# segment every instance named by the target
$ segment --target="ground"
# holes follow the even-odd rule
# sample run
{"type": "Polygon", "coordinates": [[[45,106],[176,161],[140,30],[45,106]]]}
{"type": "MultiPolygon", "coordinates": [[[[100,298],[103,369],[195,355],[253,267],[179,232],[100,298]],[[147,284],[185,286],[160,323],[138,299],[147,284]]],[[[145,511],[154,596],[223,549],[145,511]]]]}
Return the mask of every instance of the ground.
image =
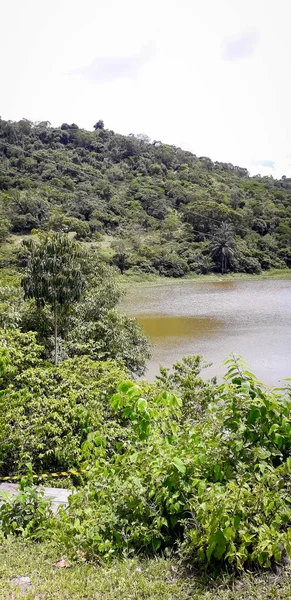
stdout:
{"type": "Polygon", "coordinates": [[[291,600],[291,569],[275,574],[266,573],[253,575],[247,574],[239,578],[228,576],[218,579],[203,575],[186,575],[173,560],[160,558],[144,561],[136,559],[125,559],[106,564],[100,565],[83,562],[75,563],[70,561],[70,568],[58,568],[55,563],[62,558],[59,550],[52,541],[40,544],[12,539],[3,541],[0,550],[0,600],[7,600],[211,600],[291,600]],[[21,593],[12,579],[20,576],[28,577],[31,583],[25,593],[21,593]]]}

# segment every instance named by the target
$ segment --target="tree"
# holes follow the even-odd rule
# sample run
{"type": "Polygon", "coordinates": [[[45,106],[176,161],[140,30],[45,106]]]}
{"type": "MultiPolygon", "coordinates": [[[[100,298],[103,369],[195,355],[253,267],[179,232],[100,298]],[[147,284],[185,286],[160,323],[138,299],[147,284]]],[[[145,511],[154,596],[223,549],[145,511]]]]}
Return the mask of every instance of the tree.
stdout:
{"type": "Polygon", "coordinates": [[[0,244],[4,242],[5,242],[9,235],[9,230],[10,232],[11,225],[10,221],[2,216],[0,212],[0,244]]]}
{"type": "Polygon", "coordinates": [[[85,287],[84,262],[84,253],[76,242],[64,234],[47,233],[39,235],[36,241],[31,240],[23,242],[27,250],[27,261],[25,274],[21,282],[25,295],[25,299],[30,298],[34,299],[38,307],[42,307],[48,304],[53,312],[54,328],[54,364],[58,364],[58,318],[61,310],[66,312],[74,302],[79,300],[85,287]]]}
{"type": "Polygon", "coordinates": [[[95,123],[94,128],[95,130],[99,129],[103,130],[104,128],[104,121],[102,120],[97,120],[99,121],[95,123]]]}
{"type": "Polygon", "coordinates": [[[234,248],[235,242],[233,226],[229,223],[223,222],[219,228],[215,232],[211,243],[211,247],[213,258],[217,260],[221,263],[221,271],[223,275],[226,271],[227,265],[234,253],[234,248]]]}
{"type": "Polygon", "coordinates": [[[114,250],[113,260],[113,264],[115,264],[120,270],[122,275],[129,265],[129,260],[131,253],[131,246],[127,240],[119,239],[121,240],[114,240],[111,245],[112,250],[114,250]]]}

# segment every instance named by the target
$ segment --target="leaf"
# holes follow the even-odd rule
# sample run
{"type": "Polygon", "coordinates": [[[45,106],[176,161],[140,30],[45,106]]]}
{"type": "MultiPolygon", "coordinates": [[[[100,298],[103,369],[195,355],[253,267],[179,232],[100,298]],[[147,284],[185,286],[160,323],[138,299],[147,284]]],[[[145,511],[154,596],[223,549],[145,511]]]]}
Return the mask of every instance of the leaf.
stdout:
{"type": "Polygon", "coordinates": [[[186,471],[186,467],[185,465],[180,458],[176,457],[174,457],[172,462],[180,473],[183,475],[185,475],[186,471]]]}
{"type": "Polygon", "coordinates": [[[237,529],[238,529],[239,526],[241,521],[241,516],[237,514],[237,515],[234,516],[233,520],[234,528],[237,529]]]}
{"type": "Polygon", "coordinates": [[[284,441],[285,441],[283,437],[284,436],[280,436],[282,435],[276,433],[274,439],[275,443],[277,444],[279,448],[282,448],[283,444],[284,446],[284,441]]]}
{"type": "Polygon", "coordinates": [[[231,527],[227,527],[223,530],[223,534],[226,540],[228,541],[235,537],[235,533],[233,528],[231,527]]]}
{"type": "Polygon", "coordinates": [[[152,542],[154,550],[156,551],[160,548],[161,544],[161,540],[158,538],[154,538],[152,542]]]}
{"type": "Polygon", "coordinates": [[[271,434],[279,429],[279,425],[277,424],[273,424],[270,428],[268,433],[269,433],[270,436],[271,434]]]}
{"type": "Polygon", "coordinates": [[[148,404],[146,399],[144,398],[140,398],[137,403],[137,410],[140,412],[145,412],[148,404]]]}
{"type": "Polygon", "coordinates": [[[215,481],[219,481],[221,477],[221,470],[219,466],[220,465],[215,465],[213,469],[215,477],[215,481]]]}
{"type": "Polygon", "coordinates": [[[255,422],[260,418],[261,414],[260,410],[255,406],[251,406],[251,408],[247,416],[247,421],[249,424],[253,424],[255,422]]]}
{"type": "Polygon", "coordinates": [[[244,380],[242,383],[241,387],[243,391],[247,392],[245,393],[249,392],[250,388],[250,382],[248,380],[244,380]]]}
{"type": "Polygon", "coordinates": [[[128,380],[129,381],[124,381],[119,384],[117,390],[122,393],[127,393],[129,389],[133,387],[135,385],[132,381],[128,380]]]}
{"type": "Polygon", "coordinates": [[[110,403],[113,409],[116,410],[118,409],[122,401],[120,394],[117,393],[113,395],[110,401],[110,403]]]}

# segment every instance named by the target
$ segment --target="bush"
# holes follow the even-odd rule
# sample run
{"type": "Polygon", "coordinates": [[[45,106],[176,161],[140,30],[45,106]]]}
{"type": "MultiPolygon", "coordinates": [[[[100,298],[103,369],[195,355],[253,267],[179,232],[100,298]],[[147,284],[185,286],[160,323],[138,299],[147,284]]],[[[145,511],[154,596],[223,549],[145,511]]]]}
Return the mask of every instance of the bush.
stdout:
{"type": "Polygon", "coordinates": [[[145,372],[146,362],[150,355],[148,339],[135,319],[128,316],[115,309],[109,309],[98,321],[93,314],[90,321],[90,315],[87,315],[88,320],[83,321],[79,319],[68,338],[64,344],[64,348],[69,356],[84,355],[89,356],[94,360],[105,360],[114,359],[124,364],[127,369],[132,373],[141,375],[145,372]]]}
{"type": "MultiPolygon", "coordinates": [[[[85,357],[68,360],[56,367],[39,360],[34,354],[35,346],[32,334],[19,334],[25,342],[32,341],[27,346],[26,361],[23,360],[23,371],[19,372],[18,362],[14,357],[17,348],[2,349],[2,391],[0,397],[0,475],[10,475],[21,469],[24,458],[30,460],[36,472],[57,471],[80,466],[92,453],[97,455],[105,445],[109,454],[113,452],[117,438],[122,437],[122,431],[118,423],[112,422],[112,412],[109,407],[109,399],[116,389],[117,384],[126,374],[125,370],[113,362],[95,362],[85,357]]],[[[20,351],[17,359],[22,360],[20,351]]]]}
{"type": "Polygon", "coordinates": [[[37,540],[40,540],[51,535],[50,524],[50,519],[52,518],[51,505],[49,501],[44,498],[44,492],[38,490],[33,486],[32,469],[31,465],[27,465],[28,469],[28,474],[20,480],[19,491],[14,497],[7,493],[3,492],[0,509],[0,519],[2,531],[5,537],[11,534],[37,540]]]}
{"type": "Polygon", "coordinates": [[[159,263],[154,263],[154,267],[159,271],[160,275],[168,277],[183,277],[189,270],[188,264],[185,260],[174,253],[170,254],[163,256],[159,259],[159,263]]]}
{"type": "Polygon", "coordinates": [[[181,420],[180,403],[176,396],[164,392],[151,401],[137,385],[127,382],[119,387],[119,393],[112,398],[112,406],[133,428],[132,438],[119,446],[110,460],[101,459],[93,469],[87,487],[71,498],[69,511],[62,513],[59,537],[69,547],[85,551],[92,557],[130,554],[137,551],[146,554],[177,551],[186,564],[213,568],[228,565],[238,570],[245,566],[268,567],[281,561],[284,554],[291,551],[291,533],[289,526],[291,519],[290,493],[291,456],[291,407],[287,396],[266,391],[238,362],[230,363],[227,383],[216,388],[204,416],[196,423],[181,420]]]}

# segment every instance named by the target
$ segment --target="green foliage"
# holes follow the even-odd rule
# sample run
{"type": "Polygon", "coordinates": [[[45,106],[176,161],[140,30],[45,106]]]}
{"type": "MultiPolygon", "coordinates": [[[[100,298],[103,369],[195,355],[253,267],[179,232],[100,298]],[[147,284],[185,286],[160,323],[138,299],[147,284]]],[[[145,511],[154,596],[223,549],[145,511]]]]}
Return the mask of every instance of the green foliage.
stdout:
{"type": "Polygon", "coordinates": [[[20,321],[20,307],[23,301],[23,294],[19,284],[19,275],[4,269],[0,273],[0,329],[3,328],[11,329],[17,327],[20,321]]]}
{"type": "Polygon", "coordinates": [[[7,219],[0,213],[0,244],[1,244],[6,241],[9,235],[10,227],[11,229],[11,224],[9,220],[7,219]]]}
{"type": "Polygon", "coordinates": [[[175,395],[164,392],[155,397],[143,388],[129,381],[122,383],[111,400],[113,407],[132,431],[130,438],[119,444],[109,460],[104,457],[97,462],[91,473],[86,487],[71,498],[69,511],[62,513],[59,537],[72,551],[75,546],[96,557],[120,554],[170,552],[175,548],[187,564],[212,568],[227,565],[238,570],[247,565],[269,567],[282,561],[286,553],[291,551],[291,534],[289,528],[291,516],[290,494],[291,444],[291,415],[290,400],[284,391],[276,393],[265,389],[237,360],[230,360],[226,383],[212,389],[212,399],[197,422],[182,418],[181,404],[175,395]]]}
{"type": "Polygon", "coordinates": [[[85,259],[85,255],[74,241],[69,239],[67,235],[49,234],[44,235],[40,235],[38,241],[30,240],[26,240],[23,242],[27,251],[27,262],[25,274],[21,283],[24,289],[25,298],[33,298],[38,306],[43,306],[47,303],[52,306],[56,305],[65,306],[79,299],[84,288],[85,282],[82,270],[82,263],[85,259]]]}
{"type": "Polygon", "coordinates": [[[123,362],[130,372],[140,375],[144,373],[146,366],[146,362],[150,355],[148,340],[136,320],[121,313],[115,309],[110,309],[101,319],[91,320],[78,320],[74,319],[74,327],[72,328],[64,345],[64,350],[70,357],[86,355],[96,360],[105,360],[111,358],[123,362]]]}
{"type": "Polygon", "coordinates": [[[64,123],[58,128],[52,127],[48,122],[34,123],[24,120],[17,122],[0,119],[0,213],[2,217],[0,231],[0,261],[8,265],[14,258],[7,237],[9,233],[28,234],[34,228],[66,233],[73,232],[79,240],[96,239],[96,232],[114,237],[113,251],[108,259],[124,273],[137,268],[140,272],[157,273],[167,277],[182,277],[190,271],[202,273],[219,269],[255,273],[262,269],[290,267],[291,221],[291,180],[285,177],[277,181],[270,177],[249,177],[247,170],[227,163],[214,162],[206,157],[199,158],[191,153],[157,141],[152,142],[145,136],[123,136],[105,128],[102,120],[97,121],[92,131],[86,131],[73,124],[64,123]],[[221,230],[227,222],[234,232],[221,245],[221,230]],[[235,247],[231,240],[235,236],[235,247]]]}
{"type": "Polygon", "coordinates": [[[38,307],[43,307],[48,304],[53,312],[54,318],[55,344],[54,352],[56,365],[58,361],[57,344],[57,332],[58,314],[62,310],[66,312],[74,302],[79,300],[85,287],[84,265],[85,257],[84,253],[74,240],[70,240],[65,234],[40,234],[38,241],[26,240],[24,244],[27,251],[27,258],[25,274],[21,282],[24,292],[25,299],[30,298],[34,299],[38,307]]]}
{"type": "Polygon", "coordinates": [[[221,226],[214,232],[213,238],[211,242],[211,246],[213,257],[218,260],[218,262],[221,266],[221,270],[222,274],[226,272],[227,266],[231,259],[234,253],[234,247],[235,243],[234,236],[234,231],[232,225],[226,222],[222,222],[221,226]]]}
{"type": "Polygon", "coordinates": [[[50,526],[50,521],[52,514],[49,501],[44,498],[44,492],[37,490],[33,483],[33,476],[32,465],[26,465],[27,473],[20,481],[19,490],[14,497],[7,492],[2,492],[0,511],[0,519],[2,532],[6,537],[12,534],[18,536],[28,539],[39,540],[50,537],[51,533],[50,526]]]}
{"type": "Polygon", "coordinates": [[[21,333],[18,329],[8,330],[0,330],[0,353],[9,357],[6,368],[2,376],[0,390],[4,386],[15,381],[15,378],[23,372],[29,369],[34,368],[42,364],[41,358],[43,353],[43,347],[42,347],[36,343],[36,334],[32,332],[26,333],[21,333]]]}
{"type": "Polygon", "coordinates": [[[128,380],[124,371],[113,362],[95,362],[85,357],[68,360],[56,367],[40,360],[42,349],[36,345],[34,336],[13,331],[2,334],[1,373],[0,450],[1,474],[22,470],[28,458],[37,472],[87,466],[87,481],[70,498],[68,509],[61,511],[60,518],[51,523],[46,521],[46,509],[36,492],[23,484],[17,500],[5,501],[0,514],[3,532],[40,537],[52,526],[54,535],[73,555],[80,551],[93,558],[174,552],[189,566],[241,569],[246,566],[269,568],[282,562],[291,551],[291,483],[291,408],[289,388],[278,390],[266,389],[238,358],[228,360],[226,380],[222,385],[203,382],[200,377],[201,357],[188,357],[175,365],[172,374],[163,368],[155,384],[128,380]]]}
{"type": "MultiPolygon", "coordinates": [[[[141,328],[135,320],[119,312],[115,307],[121,297],[122,293],[117,283],[116,274],[113,268],[103,263],[96,264],[96,255],[88,252],[85,266],[86,288],[79,301],[66,306],[62,304],[57,306],[58,344],[58,359],[63,360],[77,356],[87,356],[94,360],[106,360],[115,359],[123,362],[131,373],[144,374],[147,359],[149,355],[149,343],[141,328]]],[[[3,283],[9,283],[0,289],[0,306],[2,310],[0,321],[3,330],[19,329],[24,332],[36,331],[36,341],[42,348],[42,357],[52,361],[55,355],[55,315],[48,304],[40,305],[33,300],[23,301],[23,293],[18,284],[18,279],[10,278],[3,273],[3,283]]],[[[61,293],[63,293],[61,274],[56,283],[61,293]]],[[[23,339],[18,335],[18,341],[23,339]]]]}
{"type": "Polygon", "coordinates": [[[174,363],[171,369],[160,367],[160,374],[156,379],[159,386],[165,387],[166,390],[175,390],[179,395],[182,401],[182,417],[195,421],[201,418],[213,396],[215,379],[212,383],[206,382],[199,376],[202,369],[211,365],[208,363],[204,362],[202,356],[197,356],[191,356],[183,357],[181,361],[174,363]]]}
{"type": "Polygon", "coordinates": [[[34,334],[23,334],[13,331],[2,336],[3,349],[1,355],[0,430],[0,474],[5,475],[17,472],[28,457],[36,471],[57,471],[80,465],[92,454],[97,456],[104,446],[109,453],[114,449],[115,439],[122,435],[119,425],[112,422],[113,413],[109,406],[109,399],[116,389],[118,383],[126,374],[123,368],[112,362],[95,362],[85,357],[68,360],[55,367],[39,358],[42,349],[35,344],[34,334]]]}

